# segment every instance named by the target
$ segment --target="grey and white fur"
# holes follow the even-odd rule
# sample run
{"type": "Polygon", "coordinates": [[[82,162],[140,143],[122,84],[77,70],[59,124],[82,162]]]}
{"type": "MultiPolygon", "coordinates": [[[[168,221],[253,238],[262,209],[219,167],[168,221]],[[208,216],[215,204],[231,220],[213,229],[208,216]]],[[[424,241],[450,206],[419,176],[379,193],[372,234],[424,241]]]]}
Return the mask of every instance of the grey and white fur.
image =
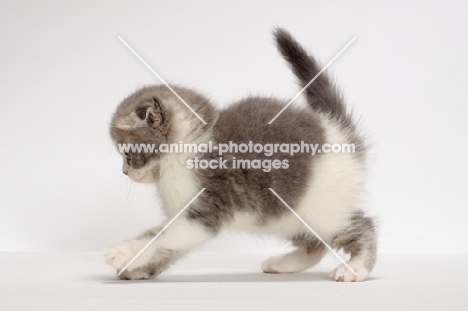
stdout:
{"type": "MultiPolygon", "coordinates": [[[[211,140],[216,144],[229,142],[284,143],[305,142],[318,144],[353,143],[356,147],[356,153],[325,153],[313,155],[302,153],[292,155],[278,154],[268,157],[262,154],[225,154],[223,158],[231,161],[234,156],[249,159],[288,159],[289,169],[278,169],[265,172],[259,169],[188,169],[186,160],[196,157],[203,159],[218,158],[215,153],[131,153],[123,154],[123,172],[136,182],[156,184],[167,221],[135,238],[118,243],[106,251],[106,261],[120,271],[202,188],[206,188],[199,198],[119,276],[123,279],[147,279],[156,276],[189,251],[227,229],[239,229],[253,234],[272,235],[292,243],[296,247],[292,252],[264,261],[260,267],[267,273],[291,273],[303,271],[318,263],[326,253],[326,248],[268,189],[273,189],[330,245],[336,249],[341,249],[350,256],[348,264],[357,272],[356,276],[342,264],[330,276],[337,281],[363,281],[375,264],[377,247],[374,221],[358,208],[364,182],[366,146],[343,102],[342,97],[326,74],[322,74],[304,92],[308,107],[289,106],[270,126],[268,122],[286,105],[285,101],[273,98],[248,97],[218,111],[206,97],[190,89],[175,85],[171,86],[208,124],[204,124],[164,85],[143,87],[125,99],[118,107],[112,119],[110,131],[114,143],[147,143],[157,145],[163,143],[203,143],[211,140]]],[[[302,88],[321,70],[315,59],[283,29],[277,28],[274,34],[279,52],[288,61],[302,88]]]]}

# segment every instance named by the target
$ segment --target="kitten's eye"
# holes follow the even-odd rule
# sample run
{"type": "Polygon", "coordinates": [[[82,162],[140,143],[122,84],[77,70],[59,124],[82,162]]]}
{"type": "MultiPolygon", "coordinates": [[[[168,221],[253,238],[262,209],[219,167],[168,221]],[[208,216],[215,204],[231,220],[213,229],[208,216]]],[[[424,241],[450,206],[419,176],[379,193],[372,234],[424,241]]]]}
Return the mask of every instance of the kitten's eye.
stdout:
{"type": "Polygon", "coordinates": [[[127,164],[130,164],[131,160],[131,155],[127,152],[125,152],[125,156],[127,161],[127,164]]]}

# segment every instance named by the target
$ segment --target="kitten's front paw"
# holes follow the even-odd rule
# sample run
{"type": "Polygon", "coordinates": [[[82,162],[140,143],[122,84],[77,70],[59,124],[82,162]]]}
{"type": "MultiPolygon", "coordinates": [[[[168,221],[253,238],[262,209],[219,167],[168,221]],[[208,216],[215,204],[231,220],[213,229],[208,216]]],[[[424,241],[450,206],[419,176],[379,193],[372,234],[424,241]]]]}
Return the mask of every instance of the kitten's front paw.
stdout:
{"type": "Polygon", "coordinates": [[[356,275],[349,269],[343,264],[338,267],[335,270],[331,275],[332,279],[338,282],[359,282],[364,281],[367,276],[369,272],[365,267],[361,267],[356,265],[350,265],[352,269],[356,272],[356,275]]]}
{"type": "MultiPolygon", "coordinates": [[[[105,253],[106,261],[117,269],[121,269],[125,267],[137,254],[142,248],[141,243],[137,240],[128,240],[116,244],[109,248],[105,253]]],[[[126,270],[130,271],[144,264],[142,253],[126,270]]]]}
{"type": "MultiPolygon", "coordinates": [[[[121,278],[119,279],[126,280],[145,280],[153,278],[156,275],[150,273],[144,269],[142,268],[138,268],[131,271],[127,270],[127,269],[117,277],[121,278]]],[[[120,272],[120,270],[117,271],[120,272]]]]}

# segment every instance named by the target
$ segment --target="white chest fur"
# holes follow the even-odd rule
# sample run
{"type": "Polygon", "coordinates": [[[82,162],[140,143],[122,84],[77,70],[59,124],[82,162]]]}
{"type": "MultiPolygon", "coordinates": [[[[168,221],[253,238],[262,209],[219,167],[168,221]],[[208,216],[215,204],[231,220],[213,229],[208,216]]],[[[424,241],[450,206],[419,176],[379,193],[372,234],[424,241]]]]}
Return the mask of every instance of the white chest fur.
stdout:
{"type": "Polygon", "coordinates": [[[186,168],[186,162],[190,155],[188,154],[165,154],[161,160],[160,165],[160,179],[158,185],[159,193],[163,202],[163,207],[165,212],[168,217],[172,217],[184,207],[200,190],[200,186],[194,173],[193,170],[186,168]]]}

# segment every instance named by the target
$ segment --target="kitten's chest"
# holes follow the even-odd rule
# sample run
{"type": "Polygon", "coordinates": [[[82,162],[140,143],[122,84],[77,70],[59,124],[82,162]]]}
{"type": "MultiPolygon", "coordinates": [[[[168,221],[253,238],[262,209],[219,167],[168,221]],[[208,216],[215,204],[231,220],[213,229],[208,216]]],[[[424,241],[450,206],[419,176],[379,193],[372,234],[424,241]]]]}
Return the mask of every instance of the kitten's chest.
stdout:
{"type": "Polygon", "coordinates": [[[201,188],[193,170],[187,168],[186,165],[187,155],[181,154],[171,154],[164,157],[160,163],[160,179],[158,185],[158,191],[163,203],[163,207],[164,211],[168,217],[172,217],[178,212],[199,192],[201,188]]]}

